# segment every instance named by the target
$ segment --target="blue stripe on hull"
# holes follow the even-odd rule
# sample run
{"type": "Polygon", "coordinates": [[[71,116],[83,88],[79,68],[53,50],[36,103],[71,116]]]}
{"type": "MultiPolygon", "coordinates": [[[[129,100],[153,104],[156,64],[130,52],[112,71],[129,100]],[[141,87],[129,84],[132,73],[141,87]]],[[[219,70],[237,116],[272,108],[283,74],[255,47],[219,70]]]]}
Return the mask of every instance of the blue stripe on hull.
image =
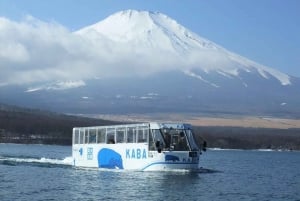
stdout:
{"type": "Polygon", "coordinates": [[[175,163],[169,162],[154,162],[156,163],[152,163],[148,165],[143,168],[142,167],[142,171],[143,171],[152,166],[157,165],[198,165],[198,163],[193,163],[179,162],[175,163]]]}

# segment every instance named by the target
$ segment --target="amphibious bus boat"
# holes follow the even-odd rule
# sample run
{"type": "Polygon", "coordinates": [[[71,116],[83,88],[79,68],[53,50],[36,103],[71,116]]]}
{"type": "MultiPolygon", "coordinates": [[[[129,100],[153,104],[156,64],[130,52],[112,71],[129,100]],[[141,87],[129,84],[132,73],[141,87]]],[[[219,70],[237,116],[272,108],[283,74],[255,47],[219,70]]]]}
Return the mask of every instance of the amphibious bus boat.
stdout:
{"type": "Polygon", "coordinates": [[[201,148],[196,142],[191,125],[180,123],[141,123],[137,124],[133,124],[89,127],[77,127],[73,128],[73,138],[72,147],[73,165],[76,167],[99,168],[120,169],[143,171],[157,171],[180,170],[198,170],[199,166],[199,161],[201,150],[205,150],[205,142],[201,148]]]}

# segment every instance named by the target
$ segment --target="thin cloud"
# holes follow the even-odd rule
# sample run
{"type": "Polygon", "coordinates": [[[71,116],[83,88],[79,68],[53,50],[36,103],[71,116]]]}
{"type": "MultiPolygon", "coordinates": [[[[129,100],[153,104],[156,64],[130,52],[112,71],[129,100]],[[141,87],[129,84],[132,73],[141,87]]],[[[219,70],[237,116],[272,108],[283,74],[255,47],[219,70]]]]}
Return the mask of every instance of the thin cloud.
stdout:
{"type": "MultiPolygon", "coordinates": [[[[0,86],[16,84],[20,85],[25,84],[33,85],[36,83],[52,83],[58,80],[63,82],[73,80],[73,81],[97,78],[106,78],[128,76],[144,76],[163,71],[180,70],[184,71],[196,68],[200,68],[206,71],[214,70],[218,70],[224,73],[235,75],[240,64],[236,61],[232,60],[225,49],[219,48],[214,48],[192,49],[183,55],[171,48],[162,48],[152,47],[147,43],[143,44],[131,42],[129,43],[116,42],[103,35],[91,32],[87,34],[80,34],[77,32],[72,32],[60,24],[53,22],[44,22],[30,16],[28,16],[19,22],[13,21],[6,18],[0,17],[0,86]]],[[[161,43],[155,41],[156,45],[161,43]]],[[[170,42],[169,47],[173,46],[170,42]]]]}
{"type": "Polygon", "coordinates": [[[1,71],[0,80],[0,85],[32,83],[45,81],[64,80],[72,80],[86,79],[94,77],[109,77],[118,76],[145,75],[163,70],[168,70],[177,63],[172,56],[159,52],[155,53],[144,50],[138,51],[126,45],[119,44],[118,46],[112,41],[104,37],[98,36],[92,40],[71,32],[63,26],[56,23],[43,22],[28,15],[25,19],[20,22],[12,21],[6,18],[0,18],[0,67],[1,71]]]}
{"type": "Polygon", "coordinates": [[[25,92],[32,92],[44,90],[63,90],[75,88],[81,87],[86,85],[84,81],[80,80],[76,81],[68,81],[64,82],[60,81],[48,84],[42,85],[37,86],[28,88],[25,92]]]}

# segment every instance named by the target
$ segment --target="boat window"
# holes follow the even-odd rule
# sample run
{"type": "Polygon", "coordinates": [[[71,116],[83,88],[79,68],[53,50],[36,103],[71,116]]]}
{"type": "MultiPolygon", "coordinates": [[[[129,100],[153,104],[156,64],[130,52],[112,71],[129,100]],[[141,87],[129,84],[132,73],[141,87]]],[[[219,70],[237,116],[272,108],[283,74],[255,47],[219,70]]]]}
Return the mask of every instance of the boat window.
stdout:
{"type": "Polygon", "coordinates": [[[149,150],[152,151],[156,150],[155,143],[153,135],[154,135],[153,132],[150,132],[149,137],[149,150]]]}
{"type": "Polygon", "coordinates": [[[136,133],[134,128],[132,127],[128,127],[127,130],[127,143],[135,143],[136,141],[136,133]]]}
{"type": "Polygon", "coordinates": [[[183,131],[179,131],[179,132],[172,135],[172,145],[171,145],[173,150],[176,151],[189,151],[189,148],[187,140],[185,135],[183,131]]]}
{"type": "Polygon", "coordinates": [[[125,127],[120,127],[122,128],[117,128],[117,132],[116,130],[117,136],[116,135],[117,140],[117,143],[124,143],[125,141],[125,130],[126,132],[125,127]]]}
{"type": "Polygon", "coordinates": [[[86,144],[90,142],[88,141],[89,139],[89,135],[87,127],[85,130],[84,128],[85,139],[84,143],[86,144]]]}
{"type": "Polygon", "coordinates": [[[80,141],[79,139],[79,144],[84,144],[84,129],[80,129],[80,139],[79,137],[80,141]]]}
{"type": "Polygon", "coordinates": [[[97,143],[105,143],[105,141],[106,129],[104,128],[99,128],[97,134],[97,143]]]}
{"type": "Polygon", "coordinates": [[[165,146],[164,140],[162,136],[161,131],[157,129],[153,129],[152,131],[152,135],[154,143],[155,144],[151,146],[154,146],[156,150],[161,149],[165,146]]]}
{"type": "Polygon", "coordinates": [[[184,130],[180,129],[175,129],[169,128],[171,129],[161,129],[162,134],[164,142],[164,148],[168,150],[181,151],[188,151],[190,150],[186,134],[185,135],[184,130]]]}
{"type": "Polygon", "coordinates": [[[148,138],[148,133],[149,135],[148,128],[146,127],[138,127],[137,130],[138,139],[138,143],[143,143],[147,142],[148,138]]]}
{"type": "Polygon", "coordinates": [[[88,143],[96,143],[96,129],[94,128],[88,130],[89,135],[89,139],[88,143]]]}
{"type": "Polygon", "coordinates": [[[74,141],[73,144],[79,144],[79,129],[74,129],[74,138],[73,136],[74,141]]]}
{"type": "MultiPolygon", "coordinates": [[[[73,139],[72,143],[75,144],[81,144],[104,143],[145,143],[149,142],[149,126],[147,125],[136,125],[132,124],[134,125],[115,126],[103,127],[88,127],[74,128],[73,131],[73,139]]],[[[150,140],[153,141],[153,139],[150,140]]]]}
{"type": "Polygon", "coordinates": [[[114,128],[107,128],[106,133],[107,136],[106,137],[107,142],[105,143],[110,144],[115,144],[115,133],[116,129],[114,128]]]}
{"type": "Polygon", "coordinates": [[[190,145],[192,150],[198,150],[199,148],[196,142],[192,131],[190,130],[186,130],[186,134],[190,145]]]}
{"type": "Polygon", "coordinates": [[[173,131],[169,129],[164,129],[162,133],[163,133],[163,137],[165,142],[165,148],[170,148],[171,142],[171,136],[170,131],[173,131]]]}

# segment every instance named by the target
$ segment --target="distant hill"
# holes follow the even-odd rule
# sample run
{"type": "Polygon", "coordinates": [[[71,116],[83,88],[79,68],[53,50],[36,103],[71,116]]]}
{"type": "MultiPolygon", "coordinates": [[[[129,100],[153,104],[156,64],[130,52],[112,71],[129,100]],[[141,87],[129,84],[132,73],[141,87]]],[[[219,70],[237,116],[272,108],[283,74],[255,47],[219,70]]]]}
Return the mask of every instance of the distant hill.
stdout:
{"type": "Polygon", "coordinates": [[[115,124],[116,122],[105,120],[88,118],[68,115],[35,109],[25,108],[10,105],[0,104],[0,143],[30,143],[53,144],[61,144],[70,145],[72,137],[72,128],[78,126],[89,126],[102,125],[115,124]]]}

